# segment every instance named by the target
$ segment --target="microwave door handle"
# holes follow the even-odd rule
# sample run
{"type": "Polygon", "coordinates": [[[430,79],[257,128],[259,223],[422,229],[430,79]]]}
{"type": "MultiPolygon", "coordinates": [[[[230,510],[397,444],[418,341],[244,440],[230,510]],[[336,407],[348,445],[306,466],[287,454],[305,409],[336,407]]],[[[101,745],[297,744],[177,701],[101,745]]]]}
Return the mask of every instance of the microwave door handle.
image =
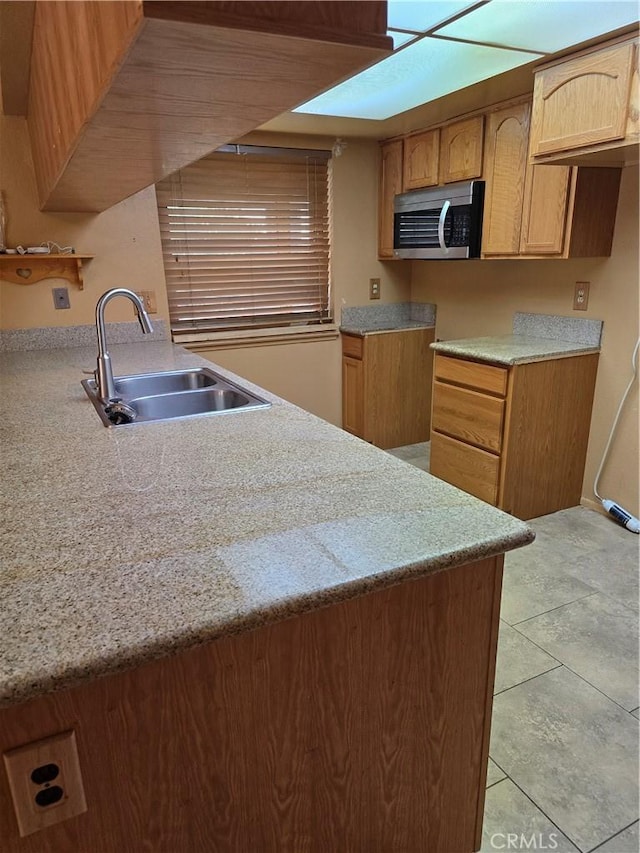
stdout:
{"type": "Polygon", "coordinates": [[[441,250],[446,254],[448,252],[448,248],[445,243],[444,234],[445,222],[446,216],[451,204],[449,200],[445,200],[440,213],[438,224],[438,238],[441,250]]]}

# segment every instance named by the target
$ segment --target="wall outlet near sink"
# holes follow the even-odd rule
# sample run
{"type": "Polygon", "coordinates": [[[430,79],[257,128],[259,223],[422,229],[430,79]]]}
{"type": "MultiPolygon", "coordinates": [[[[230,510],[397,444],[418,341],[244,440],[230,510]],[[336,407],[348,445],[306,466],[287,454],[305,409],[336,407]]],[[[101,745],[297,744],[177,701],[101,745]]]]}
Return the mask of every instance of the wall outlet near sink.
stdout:
{"type": "Polygon", "coordinates": [[[376,299],[380,299],[380,278],[369,278],[369,299],[372,300],[376,299]]]}
{"type": "Polygon", "coordinates": [[[157,302],[155,290],[144,290],[142,291],[136,291],[136,293],[141,299],[148,314],[152,314],[157,313],[157,302]]]}

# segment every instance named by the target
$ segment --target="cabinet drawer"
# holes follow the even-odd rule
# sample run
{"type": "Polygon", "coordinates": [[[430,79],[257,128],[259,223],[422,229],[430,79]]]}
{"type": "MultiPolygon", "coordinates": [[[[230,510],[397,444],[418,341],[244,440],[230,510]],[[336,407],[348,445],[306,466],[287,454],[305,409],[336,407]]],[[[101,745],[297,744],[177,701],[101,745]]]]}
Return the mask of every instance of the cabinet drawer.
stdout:
{"type": "Polygon", "coordinates": [[[505,397],[507,388],[508,369],[471,361],[439,355],[436,355],[434,373],[436,378],[448,382],[481,390],[505,397]]]}
{"type": "Polygon", "coordinates": [[[342,351],[344,356],[348,356],[353,358],[362,359],[363,357],[363,349],[364,339],[361,337],[342,334],[342,351]]]}
{"type": "Polygon", "coordinates": [[[432,428],[479,447],[499,453],[501,449],[505,400],[475,391],[446,384],[436,380],[434,386],[432,428]]]}
{"type": "Polygon", "coordinates": [[[493,505],[497,505],[500,463],[499,457],[488,452],[432,431],[431,442],[430,473],[493,505]]]}

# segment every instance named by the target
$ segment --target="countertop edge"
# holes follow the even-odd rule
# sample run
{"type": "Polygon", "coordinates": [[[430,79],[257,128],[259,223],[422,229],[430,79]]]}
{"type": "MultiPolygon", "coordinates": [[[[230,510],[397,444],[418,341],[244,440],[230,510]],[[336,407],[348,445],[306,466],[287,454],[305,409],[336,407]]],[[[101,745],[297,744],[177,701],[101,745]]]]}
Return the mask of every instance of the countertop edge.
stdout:
{"type": "Polygon", "coordinates": [[[104,677],[121,673],[179,654],[225,637],[233,636],[274,624],[412,580],[483,560],[530,544],[535,538],[535,533],[530,527],[519,532],[453,552],[381,571],[364,578],[360,578],[310,594],[290,598],[278,605],[271,603],[259,609],[218,622],[209,630],[201,628],[194,633],[183,632],[174,636],[164,635],[154,637],[152,642],[130,646],[129,653],[97,658],[91,662],[81,662],[76,667],[36,680],[6,682],[0,693],[0,710],[44,697],[53,693],[76,688],[104,677]]]}
{"type": "Polygon", "coordinates": [[[555,350],[544,353],[518,356],[508,356],[493,352],[488,349],[481,351],[470,346],[458,345],[454,341],[448,342],[432,342],[430,346],[434,351],[442,354],[494,365],[509,367],[525,364],[596,354],[600,354],[600,348],[596,346],[574,344],[569,342],[573,348],[569,350],[555,350]]]}

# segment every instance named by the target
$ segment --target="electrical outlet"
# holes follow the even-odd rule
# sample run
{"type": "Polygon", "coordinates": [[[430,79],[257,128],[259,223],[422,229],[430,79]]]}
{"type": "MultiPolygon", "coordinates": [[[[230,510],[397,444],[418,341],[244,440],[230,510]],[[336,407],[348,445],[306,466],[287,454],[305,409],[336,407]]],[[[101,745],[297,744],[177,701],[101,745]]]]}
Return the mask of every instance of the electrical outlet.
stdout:
{"type": "Polygon", "coordinates": [[[141,299],[148,314],[152,314],[157,313],[157,305],[156,294],[154,290],[147,290],[143,291],[136,291],[137,294],[141,299]]]}
{"type": "Polygon", "coordinates": [[[370,278],[369,281],[370,290],[369,291],[369,299],[372,300],[376,299],[380,299],[380,278],[370,278]]]}
{"type": "Polygon", "coordinates": [[[589,291],[590,282],[581,282],[579,281],[575,283],[573,309],[576,310],[587,310],[588,307],[589,291]]]}
{"type": "Polygon", "coordinates": [[[70,307],[68,288],[64,287],[52,288],[54,304],[55,309],[69,309],[70,307]]]}
{"type": "Polygon", "coordinates": [[[46,827],[80,814],[87,810],[74,731],[72,730],[13,749],[3,754],[4,762],[21,838],[46,827]]]}

